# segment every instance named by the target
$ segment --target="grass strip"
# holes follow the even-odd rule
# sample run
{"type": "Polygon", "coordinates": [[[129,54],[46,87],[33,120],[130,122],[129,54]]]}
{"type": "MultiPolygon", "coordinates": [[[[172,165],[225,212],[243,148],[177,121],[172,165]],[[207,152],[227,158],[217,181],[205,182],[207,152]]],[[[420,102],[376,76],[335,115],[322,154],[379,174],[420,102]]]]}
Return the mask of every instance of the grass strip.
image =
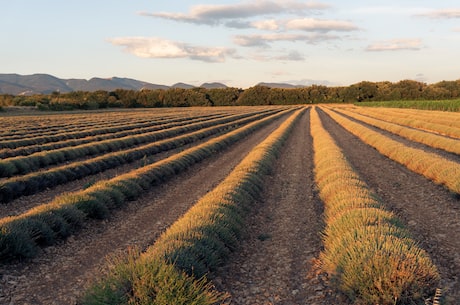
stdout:
{"type": "Polygon", "coordinates": [[[433,153],[426,152],[420,149],[409,147],[397,141],[391,139],[358,123],[352,121],[328,109],[322,108],[330,116],[347,130],[359,138],[364,142],[378,150],[382,154],[399,163],[405,166],[412,171],[422,175],[436,183],[443,185],[455,194],[460,194],[460,167],[459,163],[445,159],[438,155],[433,153]]]}
{"type": "Polygon", "coordinates": [[[111,210],[123,205],[128,201],[136,199],[151,187],[169,179],[178,173],[184,171],[192,165],[222,150],[258,129],[279,118],[295,108],[291,108],[266,118],[258,120],[224,135],[217,137],[199,145],[183,151],[160,161],[108,180],[103,180],[84,190],[77,192],[65,194],[56,198],[51,202],[34,208],[21,215],[4,218],[0,220],[0,262],[16,257],[31,257],[35,256],[39,247],[50,245],[76,231],[84,221],[90,218],[107,218],[111,210]]]}
{"type": "Polygon", "coordinates": [[[311,134],[313,138],[315,177],[320,196],[325,205],[325,215],[326,227],[323,233],[324,249],[320,256],[323,269],[331,276],[331,282],[357,304],[379,304],[383,305],[398,304],[421,304],[425,298],[434,294],[435,288],[439,281],[439,275],[436,268],[425,251],[417,246],[417,242],[412,239],[408,231],[394,214],[386,210],[375,194],[371,192],[366,184],[353,169],[340,149],[321,123],[318,113],[315,109],[311,115],[311,134]]]}
{"type": "Polygon", "coordinates": [[[26,175],[11,178],[0,182],[0,203],[8,203],[15,199],[25,195],[31,195],[46,189],[91,175],[131,162],[165,151],[177,148],[182,146],[218,133],[230,131],[232,129],[273,114],[273,112],[262,112],[264,113],[258,114],[215,126],[204,128],[197,131],[178,136],[173,138],[162,140],[142,146],[107,154],[94,158],[46,170],[39,171],[26,175]]]}
{"type": "MultiPolygon", "coordinates": [[[[260,196],[263,188],[263,176],[270,172],[277,154],[296,122],[304,112],[303,108],[292,115],[276,130],[252,150],[218,186],[199,200],[192,208],[165,231],[152,246],[143,253],[136,256],[129,255],[113,266],[107,275],[88,290],[83,298],[82,304],[165,304],[163,295],[168,294],[167,304],[215,304],[208,301],[198,302],[194,299],[183,299],[181,295],[170,294],[170,290],[183,291],[187,287],[196,285],[197,281],[206,281],[204,276],[221,264],[237,245],[243,229],[245,216],[255,200],[260,196]],[[167,287],[162,284],[169,275],[156,271],[162,268],[171,268],[171,274],[182,274],[187,277],[187,281],[174,283],[167,287]],[[150,278],[149,282],[144,281],[145,277],[150,278]]],[[[221,300],[225,295],[219,295],[221,300]]]]}
{"type": "Polygon", "coordinates": [[[342,109],[334,109],[334,111],[341,113],[360,121],[390,132],[410,140],[424,144],[442,150],[460,155],[460,139],[454,139],[411,128],[405,126],[384,121],[384,120],[377,119],[342,109]]]}

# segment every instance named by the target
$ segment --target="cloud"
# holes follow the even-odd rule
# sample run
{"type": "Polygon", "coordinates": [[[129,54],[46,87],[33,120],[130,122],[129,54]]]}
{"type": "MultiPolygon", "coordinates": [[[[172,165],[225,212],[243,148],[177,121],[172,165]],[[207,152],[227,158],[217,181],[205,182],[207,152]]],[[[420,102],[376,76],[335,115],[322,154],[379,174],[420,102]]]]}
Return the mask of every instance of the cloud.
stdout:
{"type": "Polygon", "coordinates": [[[280,25],[278,21],[271,19],[269,20],[264,20],[252,22],[250,25],[255,28],[257,29],[264,30],[278,30],[280,27],[280,25]]]}
{"type": "Polygon", "coordinates": [[[320,32],[324,33],[333,31],[340,32],[349,32],[358,30],[359,28],[349,21],[308,18],[301,19],[287,19],[283,20],[269,19],[253,21],[252,22],[237,20],[232,20],[224,24],[228,27],[243,29],[253,28],[251,29],[274,31],[295,31],[320,32]]]}
{"type": "Polygon", "coordinates": [[[420,50],[422,47],[422,43],[421,39],[393,39],[395,40],[390,40],[378,42],[370,45],[366,48],[366,51],[391,51],[410,50],[417,51],[415,50],[420,50]]]}
{"type": "Polygon", "coordinates": [[[225,25],[226,27],[238,29],[245,29],[253,27],[250,22],[246,21],[236,20],[231,20],[225,23],[225,25]]]}
{"type": "Polygon", "coordinates": [[[216,25],[220,24],[225,20],[237,20],[265,15],[271,15],[284,13],[300,15],[310,11],[326,9],[328,5],[315,2],[302,2],[290,0],[286,1],[278,0],[252,0],[233,4],[211,5],[197,5],[192,7],[188,13],[176,13],[164,12],[154,13],[140,12],[141,15],[167,19],[173,20],[181,22],[186,22],[199,24],[216,25]]]}
{"type": "Polygon", "coordinates": [[[322,34],[298,34],[279,33],[275,34],[264,34],[260,35],[256,34],[252,35],[240,35],[234,36],[233,42],[239,46],[248,47],[270,47],[270,43],[282,41],[288,41],[295,42],[300,41],[305,42],[309,44],[315,44],[322,41],[330,40],[339,39],[339,37],[334,35],[322,34]]]}
{"type": "Polygon", "coordinates": [[[425,13],[417,14],[416,16],[422,17],[426,17],[434,19],[449,19],[460,18],[460,9],[458,8],[453,8],[451,9],[447,9],[433,10],[425,13]]]}
{"type": "Polygon", "coordinates": [[[304,55],[297,51],[290,51],[289,53],[278,56],[275,57],[276,60],[289,61],[301,61],[305,60],[306,57],[304,55]]]}
{"type": "Polygon", "coordinates": [[[335,20],[329,20],[309,18],[305,18],[301,19],[294,19],[289,21],[285,24],[286,29],[293,30],[299,30],[317,32],[342,31],[354,31],[359,29],[352,23],[347,21],[335,20]]]}
{"type": "Polygon", "coordinates": [[[259,52],[248,55],[250,59],[263,62],[278,61],[304,61],[306,58],[306,56],[297,51],[278,51],[274,53],[269,53],[259,52]]]}
{"type": "Polygon", "coordinates": [[[146,58],[186,58],[208,62],[224,62],[227,56],[237,58],[235,49],[220,47],[210,47],[196,46],[185,43],[172,41],[160,38],[152,37],[124,37],[120,38],[108,39],[113,45],[122,46],[127,52],[139,57],[146,58]]]}

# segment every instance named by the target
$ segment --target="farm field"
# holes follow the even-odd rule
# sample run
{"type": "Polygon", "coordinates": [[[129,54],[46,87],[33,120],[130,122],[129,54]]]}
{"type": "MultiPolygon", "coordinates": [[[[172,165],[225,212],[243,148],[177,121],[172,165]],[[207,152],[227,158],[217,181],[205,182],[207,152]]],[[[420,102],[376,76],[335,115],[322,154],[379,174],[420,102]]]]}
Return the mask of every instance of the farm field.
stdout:
{"type": "MultiPolygon", "coordinates": [[[[0,116],[0,304],[77,304],[77,299],[86,304],[102,296],[89,292],[94,283],[112,277],[107,265],[117,266],[114,257],[126,257],[134,247],[146,253],[133,258],[141,264],[152,261],[168,267],[174,261],[189,277],[206,275],[211,284],[221,292],[215,299],[236,304],[456,304],[460,298],[460,138],[460,113],[407,109],[372,108],[333,104],[318,106],[182,108],[100,112],[54,115],[0,116]],[[381,248],[364,248],[364,242],[358,242],[362,233],[362,240],[374,240],[381,248]],[[344,223],[351,214],[360,215],[349,228],[344,223]],[[333,259],[345,253],[370,253],[359,255],[333,259]],[[334,250],[339,242],[347,250],[334,250]],[[338,236],[356,236],[339,241],[338,236]],[[387,287],[402,287],[402,292],[387,287]],[[381,272],[380,266],[391,266],[381,272]],[[432,298],[441,296],[441,303],[432,298]]],[[[133,302],[141,303],[141,284],[133,276],[128,290],[133,302]]]]}

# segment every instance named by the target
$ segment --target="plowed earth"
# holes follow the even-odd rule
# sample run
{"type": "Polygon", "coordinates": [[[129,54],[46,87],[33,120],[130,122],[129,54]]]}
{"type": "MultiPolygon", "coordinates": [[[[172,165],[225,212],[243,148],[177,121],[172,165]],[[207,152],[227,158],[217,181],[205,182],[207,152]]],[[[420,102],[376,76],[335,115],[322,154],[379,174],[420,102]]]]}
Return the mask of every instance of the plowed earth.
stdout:
{"type": "MultiPolygon", "coordinates": [[[[247,218],[247,230],[240,246],[223,266],[209,275],[219,290],[231,293],[231,304],[263,304],[304,305],[349,304],[346,298],[331,288],[327,276],[321,272],[318,256],[322,248],[320,233],[324,226],[322,218],[323,205],[317,194],[314,182],[313,152],[309,126],[309,115],[308,110],[295,127],[283,148],[271,174],[265,178],[265,191],[247,218]]],[[[163,185],[156,187],[136,201],[130,203],[125,209],[115,212],[108,221],[92,221],[76,235],[55,246],[47,248],[35,259],[16,262],[0,266],[0,304],[75,304],[78,296],[89,283],[99,276],[107,263],[107,256],[122,252],[132,246],[144,248],[153,243],[158,236],[201,197],[216,186],[256,144],[261,141],[281,123],[281,119],[256,132],[224,151],[196,165],[163,185]]],[[[460,298],[460,205],[458,198],[442,187],[388,159],[338,125],[324,113],[320,113],[323,123],[342,149],[353,167],[374,192],[378,194],[389,210],[394,211],[407,225],[414,237],[429,254],[439,269],[442,279],[441,286],[446,304],[455,305],[460,298]]]]}

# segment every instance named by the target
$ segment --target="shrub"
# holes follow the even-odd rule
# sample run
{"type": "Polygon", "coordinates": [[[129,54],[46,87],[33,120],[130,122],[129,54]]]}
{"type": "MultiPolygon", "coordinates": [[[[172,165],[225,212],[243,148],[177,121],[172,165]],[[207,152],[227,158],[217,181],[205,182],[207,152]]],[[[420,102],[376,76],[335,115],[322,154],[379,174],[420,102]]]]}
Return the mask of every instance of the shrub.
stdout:
{"type": "Polygon", "coordinates": [[[0,233],[0,260],[5,261],[17,257],[33,257],[37,254],[37,249],[36,244],[33,238],[29,233],[27,229],[28,229],[24,222],[17,222],[13,225],[11,224],[4,226],[3,224],[0,233]]]}
{"type": "Polygon", "coordinates": [[[188,304],[205,305],[221,303],[227,298],[227,295],[217,292],[204,278],[197,280],[183,272],[178,271],[174,266],[158,259],[146,258],[141,256],[138,250],[130,250],[126,255],[113,258],[111,263],[112,267],[105,280],[97,283],[90,288],[84,295],[81,301],[81,305],[120,304],[150,304],[155,305],[188,304]]]}

